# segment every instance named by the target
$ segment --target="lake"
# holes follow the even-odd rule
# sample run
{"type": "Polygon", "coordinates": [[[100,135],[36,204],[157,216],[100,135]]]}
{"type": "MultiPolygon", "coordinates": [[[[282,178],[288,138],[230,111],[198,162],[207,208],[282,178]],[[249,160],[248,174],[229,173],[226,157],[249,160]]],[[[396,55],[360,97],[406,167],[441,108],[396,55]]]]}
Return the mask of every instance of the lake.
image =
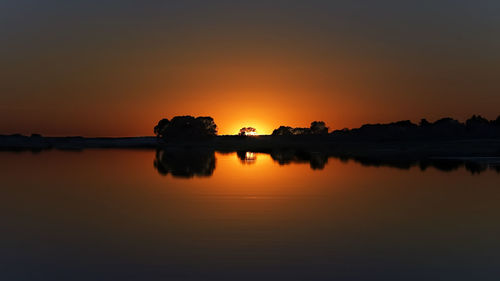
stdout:
{"type": "Polygon", "coordinates": [[[148,150],[94,150],[81,151],[0,152],[0,174],[2,182],[0,189],[0,280],[389,280],[500,280],[500,170],[498,165],[475,165],[453,161],[442,163],[390,163],[329,158],[322,155],[271,154],[247,152],[219,152],[190,150],[182,153],[148,150]]]}

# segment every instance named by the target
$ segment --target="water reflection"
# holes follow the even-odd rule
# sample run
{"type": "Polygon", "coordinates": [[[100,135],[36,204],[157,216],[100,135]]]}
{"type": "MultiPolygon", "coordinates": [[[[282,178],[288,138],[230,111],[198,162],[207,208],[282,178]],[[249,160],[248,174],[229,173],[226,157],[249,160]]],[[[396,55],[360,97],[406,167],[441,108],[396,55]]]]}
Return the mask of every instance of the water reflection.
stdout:
{"type": "Polygon", "coordinates": [[[447,159],[422,161],[357,159],[343,157],[344,163],[330,155],[323,171],[311,170],[311,163],[328,155],[318,153],[306,155],[285,150],[264,154],[254,152],[253,165],[244,165],[236,152],[222,153],[207,150],[185,149],[173,151],[137,150],[86,150],[78,153],[55,150],[34,155],[30,153],[0,153],[0,175],[2,182],[0,189],[0,218],[4,231],[0,235],[0,280],[231,280],[435,280],[437,276],[443,280],[497,280],[500,275],[500,224],[498,219],[500,192],[494,159],[447,159]],[[185,176],[212,175],[204,179],[182,180],[172,177],[185,176]],[[483,171],[485,166],[489,170],[478,176],[470,176],[470,172],[483,171]],[[474,160],[480,168],[470,164],[474,160]],[[390,168],[372,168],[377,165],[390,168]],[[170,175],[161,178],[158,173],[170,175]],[[156,169],[151,167],[154,158],[156,169]],[[483,278],[487,273],[493,278],[483,278]]]}
{"type": "Polygon", "coordinates": [[[154,162],[154,166],[157,170],[159,174],[164,175],[170,174],[175,177],[189,178],[196,176],[201,177],[208,177],[212,175],[216,166],[216,158],[213,150],[201,149],[183,149],[176,149],[166,150],[160,149],[156,151],[156,156],[154,162]]]}
{"type": "Polygon", "coordinates": [[[254,164],[256,161],[257,157],[257,153],[252,152],[248,151],[237,151],[237,156],[242,164],[254,164]]]}
{"type": "Polygon", "coordinates": [[[385,159],[361,157],[348,158],[344,157],[340,159],[346,162],[350,160],[360,163],[364,166],[385,167],[389,167],[401,169],[409,169],[413,167],[418,166],[422,172],[431,167],[444,172],[448,172],[455,171],[463,167],[472,174],[479,174],[490,169],[500,173],[500,159],[494,158],[447,158],[425,159],[420,160],[416,159],[392,158],[385,159]]]}
{"type": "MultiPolygon", "coordinates": [[[[470,158],[458,159],[454,158],[442,159],[411,159],[400,157],[387,158],[351,157],[332,155],[323,152],[289,149],[282,149],[268,152],[274,162],[280,165],[301,164],[308,164],[312,170],[320,170],[324,169],[330,157],[338,158],[343,162],[353,161],[364,166],[379,167],[388,167],[407,170],[413,167],[418,167],[421,171],[425,171],[429,168],[433,168],[444,172],[449,172],[464,168],[472,174],[478,174],[486,171],[489,169],[500,173],[500,158],[470,158]]],[[[181,148],[183,149],[157,150],[154,165],[158,172],[162,175],[170,174],[175,177],[190,178],[196,176],[203,177],[207,177],[212,175],[216,167],[216,159],[214,150],[194,148],[181,148]]],[[[236,157],[241,164],[247,165],[256,163],[258,152],[246,151],[235,151],[236,157]]]]}
{"type": "Polygon", "coordinates": [[[309,163],[312,170],[319,170],[323,169],[328,161],[328,157],[327,154],[319,152],[304,151],[298,150],[289,149],[287,150],[275,150],[270,153],[273,160],[279,163],[279,165],[285,165],[293,163],[309,163]]]}

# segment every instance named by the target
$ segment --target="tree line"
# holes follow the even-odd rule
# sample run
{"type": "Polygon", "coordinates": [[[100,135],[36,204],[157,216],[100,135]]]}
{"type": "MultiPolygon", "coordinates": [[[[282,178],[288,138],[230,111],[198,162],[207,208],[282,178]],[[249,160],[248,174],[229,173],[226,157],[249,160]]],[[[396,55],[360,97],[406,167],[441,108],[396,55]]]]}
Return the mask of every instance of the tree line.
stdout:
{"type": "MultiPolygon", "coordinates": [[[[496,138],[500,137],[500,116],[493,120],[489,120],[479,115],[475,115],[463,122],[448,117],[440,119],[434,122],[430,122],[425,119],[416,124],[408,120],[382,124],[366,124],[354,129],[349,129],[335,130],[329,133],[329,129],[323,121],[313,121],[308,128],[299,127],[281,126],[272,132],[272,136],[319,136],[332,139],[341,140],[404,140],[464,138],[496,138]]],[[[212,117],[175,116],[170,120],[162,118],[154,128],[154,132],[157,137],[166,140],[201,139],[205,139],[213,137],[217,135],[217,126],[212,117]]],[[[244,136],[256,131],[253,127],[245,127],[240,130],[239,136],[244,136]]]]}
{"type": "Polygon", "coordinates": [[[408,120],[382,124],[367,124],[355,129],[349,129],[335,130],[329,134],[334,139],[357,140],[372,140],[376,141],[385,140],[411,140],[434,139],[454,139],[477,138],[496,138],[500,137],[500,116],[494,120],[489,120],[479,115],[473,115],[472,117],[463,122],[448,117],[440,119],[434,122],[430,122],[423,118],[417,125],[408,120]]]}
{"type": "Polygon", "coordinates": [[[329,129],[323,121],[313,121],[310,126],[309,128],[305,128],[297,127],[294,128],[289,126],[281,126],[273,131],[272,135],[275,136],[281,136],[304,135],[327,135],[329,129]]]}

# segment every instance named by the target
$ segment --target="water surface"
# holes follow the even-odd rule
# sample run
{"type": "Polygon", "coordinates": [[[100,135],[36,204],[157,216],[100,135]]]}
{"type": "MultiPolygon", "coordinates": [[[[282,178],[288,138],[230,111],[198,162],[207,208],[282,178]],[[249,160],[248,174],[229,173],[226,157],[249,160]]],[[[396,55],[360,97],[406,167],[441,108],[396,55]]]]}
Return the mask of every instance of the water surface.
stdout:
{"type": "Polygon", "coordinates": [[[82,152],[51,151],[38,153],[0,152],[0,174],[2,182],[0,189],[0,280],[387,280],[498,280],[500,275],[500,174],[495,166],[480,168],[460,164],[432,165],[417,163],[390,165],[383,163],[347,161],[315,155],[303,156],[245,152],[233,153],[192,152],[183,154],[142,150],[86,150],[82,152]]]}

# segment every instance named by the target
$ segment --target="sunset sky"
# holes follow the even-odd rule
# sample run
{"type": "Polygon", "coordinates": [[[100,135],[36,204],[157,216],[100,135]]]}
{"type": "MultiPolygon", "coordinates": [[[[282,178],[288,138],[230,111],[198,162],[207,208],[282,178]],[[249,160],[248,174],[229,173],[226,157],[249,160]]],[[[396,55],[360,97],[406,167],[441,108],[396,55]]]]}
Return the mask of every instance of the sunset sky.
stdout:
{"type": "Polygon", "coordinates": [[[219,134],[236,134],[243,126],[253,126],[263,135],[281,125],[308,126],[311,121],[323,119],[332,130],[359,126],[364,123],[388,122],[405,119],[416,121],[424,117],[430,120],[448,116],[463,120],[477,113],[491,119],[500,115],[500,1],[292,1],[206,1],[76,1],[2,0],[0,7],[0,134],[20,133],[24,134],[39,133],[46,135],[123,136],[152,135],[154,126],[159,119],[179,115],[212,116],[219,127],[219,134]]]}

